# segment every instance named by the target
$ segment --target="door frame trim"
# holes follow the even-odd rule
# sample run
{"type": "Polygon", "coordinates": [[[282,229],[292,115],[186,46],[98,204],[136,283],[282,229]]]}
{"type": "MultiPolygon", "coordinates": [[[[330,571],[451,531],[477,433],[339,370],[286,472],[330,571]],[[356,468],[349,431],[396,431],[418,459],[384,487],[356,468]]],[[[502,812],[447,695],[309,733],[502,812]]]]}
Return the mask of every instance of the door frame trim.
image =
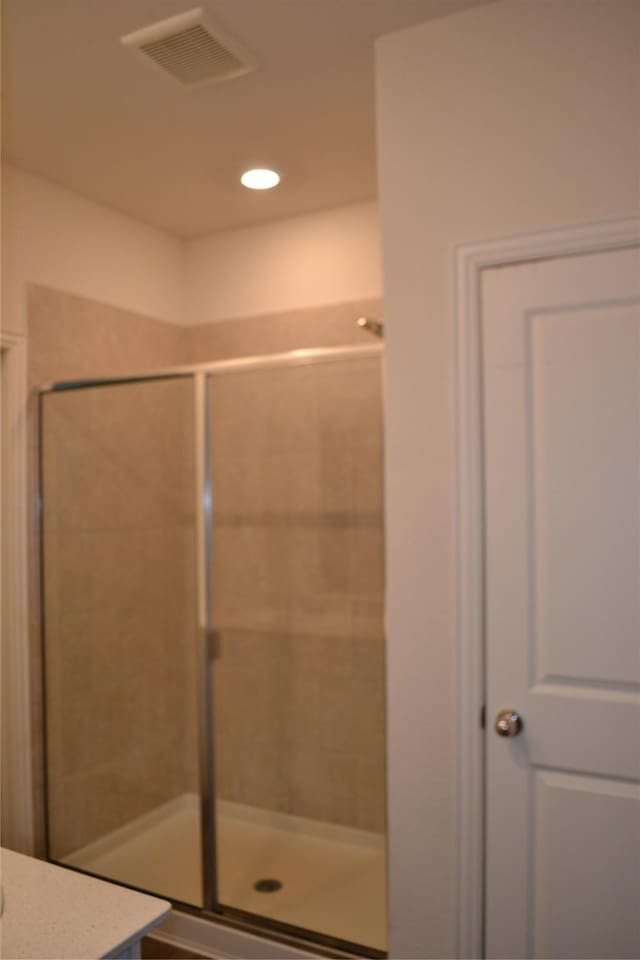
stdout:
{"type": "Polygon", "coordinates": [[[4,477],[6,488],[3,494],[5,513],[2,519],[3,556],[13,558],[3,571],[2,713],[3,801],[2,832],[4,845],[27,854],[34,854],[34,829],[32,799],[34,782],[32,766],[29,626],[28,621],[28,576],[27,436],[26,337],[2,330],[0,342],[4,358],[3,399],[6,403],[5,425],[8,435],[4,442],[10,449],[4,477]]]}
{"type": "Polygon", "coordinates": [[[453,253],[455,344],[454,370],[455,449],[456,625],[456,877],[456,955],[460,958],[478,958],[484,956],[484,739],[480,716],[485,702],[483,472],[481,386],[481,288],[482,270],[532,261],[640,246],[640,216],[624,218],[534,232],[457,246],[453,253]]]}

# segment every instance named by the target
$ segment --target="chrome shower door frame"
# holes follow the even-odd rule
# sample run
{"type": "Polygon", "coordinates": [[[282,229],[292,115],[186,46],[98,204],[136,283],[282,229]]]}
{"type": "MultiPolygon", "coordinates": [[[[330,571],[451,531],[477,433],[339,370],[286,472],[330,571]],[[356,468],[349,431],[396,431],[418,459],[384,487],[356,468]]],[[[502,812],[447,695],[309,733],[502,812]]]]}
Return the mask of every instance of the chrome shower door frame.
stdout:
{"type": "MultiPolygon", "coordinates": [[[[48,807],[47,717],[46,698],[44,587],[45,578],[43,537],[45,516],[43,497],[43,401],[46,394],[169,379],[192,379],[193,386],[196,545],[197,665],[197,700],[201,827],[202,907],[175,900],[174,905],[191,913],[208,915],[213,919],[258,936],[271,934],[273,940],[303,947],[311,941],[332,951],[331,955],[385,957],[385,952],[339,940],[322,932],[293,927],[285,923],[225,906],[218,900],[218,877],[215,766],[215,726],[213,673],[218,641],[214,625],[213,567],[214,551],[213,522],[213,502],[214,498],[211,450],[211,380],[213,376],[242,371],[313,364],[348,358],[383,357],[382,343],[359,346],[317,348],[171,368],[146,373],[49,383],[38,390],[38,466],[37,485],[40,594],[40,631],[43,699],[43,747],[46,857],[51,860],[48,807]]],[[[85,874],[91,872],[64,864],[85,874]]]]}
{"type": "Polygon", "coordinates": [[[194,384],[196,509],[196,595],[198,623],[198,653],[200,664],[198,690],[198,735],[201,807],[202,843],[201,849],[203,904],[203,910],[214,912],[218,904],[217,835],[215,774],[215,718],[213,698],[213,675],[216,641],[213,623],[213,492],[211,461],[210,415],[210,379],[204,372],[193,373],[194,384]]]}
{"type": "MultiPolygon", "coordinates": [[[[189,908],[213,912],[217,909],[217,849],[215,803],[215,768],[213,736],[212,629],[212,489],[210,459],[208,381],[205,374],[190,368],[178,368],[157,373],[47,384],[38,391],[37,426],[38,447],[37,484],[40,600],[40,632],[43,703],[43,751],[45,810],[44,838],[46,856],[52,863],[48,808],[49,800],[47,742],[46,627],[44,605],[45,592],[44,543],[45,509],[43,494],[43,407],[45,395],[87,389],[172,379],[189,379],[193,383],[194,469],[195,477],[194,498],[196,525],[196,611],[198,628],[196,642],[197,683],[198,757],[201,833],[202,907],[186,904],[189,908]]],[[[64,863],[67,868],[78,869],[64,863]]]]}

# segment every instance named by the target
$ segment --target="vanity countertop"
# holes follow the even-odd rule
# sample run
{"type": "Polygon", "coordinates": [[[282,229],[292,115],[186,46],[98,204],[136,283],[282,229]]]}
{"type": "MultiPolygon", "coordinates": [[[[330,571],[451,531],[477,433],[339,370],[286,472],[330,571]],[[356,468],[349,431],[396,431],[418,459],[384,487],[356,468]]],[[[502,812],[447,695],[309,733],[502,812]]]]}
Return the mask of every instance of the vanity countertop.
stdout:
{"type": "Polygon", "coordinates": [[[57,960],[129,957],[139,956],[136,948],[141,937],[169,916],[171,905],[166,901],[8,850],[2,849],[0,862],[3,905],[0,921],[0,956],[8,960],[57,958],[57,960]]]}

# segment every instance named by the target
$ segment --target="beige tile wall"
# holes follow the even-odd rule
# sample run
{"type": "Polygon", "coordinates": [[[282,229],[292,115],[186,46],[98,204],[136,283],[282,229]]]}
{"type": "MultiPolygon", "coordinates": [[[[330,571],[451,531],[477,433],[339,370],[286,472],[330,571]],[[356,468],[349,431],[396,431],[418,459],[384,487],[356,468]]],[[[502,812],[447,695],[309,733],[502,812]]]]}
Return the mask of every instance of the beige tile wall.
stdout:
{"type": "Polygon", "coordinates": [[[194,534],[193,386],[188,380],[166,380],[47,395],[43,407],[44,529],[48,762],[51,852],[59,858],[180,794],[197,790],[193,658],[194,534]]]}
{"type": "MultiPolygon", "coordinates": [[[[162,696],[156,647],[183,635],[187,612],[174,602],[185,590],[165,590],[166,580],[184,576],[185,566],[176,562],[186,529],[180,525],[171,497],[181,479],[169,449],[184,442],[183,407],[166,384],[153,395],[158,408],[145,405],[137,387],[137,396],[112,388],[56,395],[47,406],[47,503],[46,524],[48,689],[54,708],[49,713],[51,836],[54,855],[60,856],[154,805],[159,797],[181,791],[194,778],[182,777],[186,746],[168,762],[162,743],[185,732],[187,719],[166,716],[166,698],[162,696]],[[137,704],[135,722],[124,704],[137,704]],[[172,480],[158,487],[163,474],[172,480]]],[[[37,564],[37,520],[35,507],[37,387],[50,381],[121,374],[167,366],[186,359],[186,347],[176,326],[61,292],[34,286],[29,289],[28,326],[29,433],[30,519],[30,605],[36,840],[36,852],[43,853],[43,757],[40,619],[37,564]]]]}
{"type": "MultiPolygon", "coordinates": [[[[215,498],[215,609],[224,644],[216,678],[218,790],[222,798],[369,829],[384,830],[384,676],[380,370],[376,359],[291,370],[216,377],[213,390],[215,498]]],[[[56,570],[47,586],[48,628],[60,638],[49,667],[50,694],[59,703],[50,736],[58,779],[51,802],[55,829],[66,852],[180,791],[196,789],[193,707],[194,664],[175,640],[192,634],[193,586],[183,558],[193,556],[190,523],[176,490],[188,487],[185,446],[190,427],[179,419],[185,402],[166,385],[150,406],[117,388],[100,388],[83,408],[71,402],[74,395],[58,395],[52,431],[62,450],[72,436],[77,446],[65,456],[91,465],[102,481],[77,491],[77,477],[51,478],[57,522],[47,530],[48,569],[56,570]],[[86,677],[96,681],[101,691],[88,703],[86,677]],[[138,705],[136,716],[121,707],[109,718],[112,703],[138,705]],[[106,435],[118,448],[119,474],[106,435]],[[182,606],[169,584],[181,583],[182,606]],[[72,658],[78,666],[73,676],[63,665],[72,658]]],[[[184,363],[310,347],[374,342],[353,323],[360,313],[381,316],[378,300],[183,329],[60,292],[34,286],[29,300],[29,375],[31,387],[47,381],[120,374],[184,363]]],[[[37,604],[32,605],[35,729],[41,729],[37,604]]],[[[37,736],[35,762],[41,810],[41,741],[37,736]]]]}
{"type": "Polygon", "coordinates": [[[223,798],[364,829],[384,831],[384,677],[381,382],[380,359],[371,358],[216,376],[212,390],[214,509],[214,613],[222,639],[222,656],[216,668],[216,738],[218,789],[223,798]]]}
{"type": "Polygon", "coordinates": [[[355,322],[360,315],[382,317],[382,302],[378,299],[364,299],[346,303],[271,314],[200,325],[189,328],[190,354],[194,361],[203,362],[243,356],[282,352],[302,348],[356,345],[374,342],[371,334],[358,328],[355,322]]]}

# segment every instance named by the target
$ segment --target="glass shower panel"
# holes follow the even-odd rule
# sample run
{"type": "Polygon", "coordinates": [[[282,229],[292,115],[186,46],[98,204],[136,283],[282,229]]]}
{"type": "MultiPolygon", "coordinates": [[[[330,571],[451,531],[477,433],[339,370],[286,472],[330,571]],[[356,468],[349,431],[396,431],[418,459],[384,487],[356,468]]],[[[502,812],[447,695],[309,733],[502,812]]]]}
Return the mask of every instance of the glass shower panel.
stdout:
{"type": "Polygon", "coordinates": [[[383,554],[381,359],[375,356],[283,364],[214,374],[209,382],[213,495],[213,615],[219,643],[214,682],[217,819],[218,897],[223,907],[368,948],[373,954],[386,948],[385,869],[383,554]]]}
{"type": "Polygon", "coordinates": [[[203,903],[198,745],[196,655],[197,648],[195,543],[194,390],[192,378],[176,378],[71,389],[42,395],[41,466],[43,504],[43,605],[46,696],[45,700],[49,856],[58,862],[196,906],[203,903]]]}

